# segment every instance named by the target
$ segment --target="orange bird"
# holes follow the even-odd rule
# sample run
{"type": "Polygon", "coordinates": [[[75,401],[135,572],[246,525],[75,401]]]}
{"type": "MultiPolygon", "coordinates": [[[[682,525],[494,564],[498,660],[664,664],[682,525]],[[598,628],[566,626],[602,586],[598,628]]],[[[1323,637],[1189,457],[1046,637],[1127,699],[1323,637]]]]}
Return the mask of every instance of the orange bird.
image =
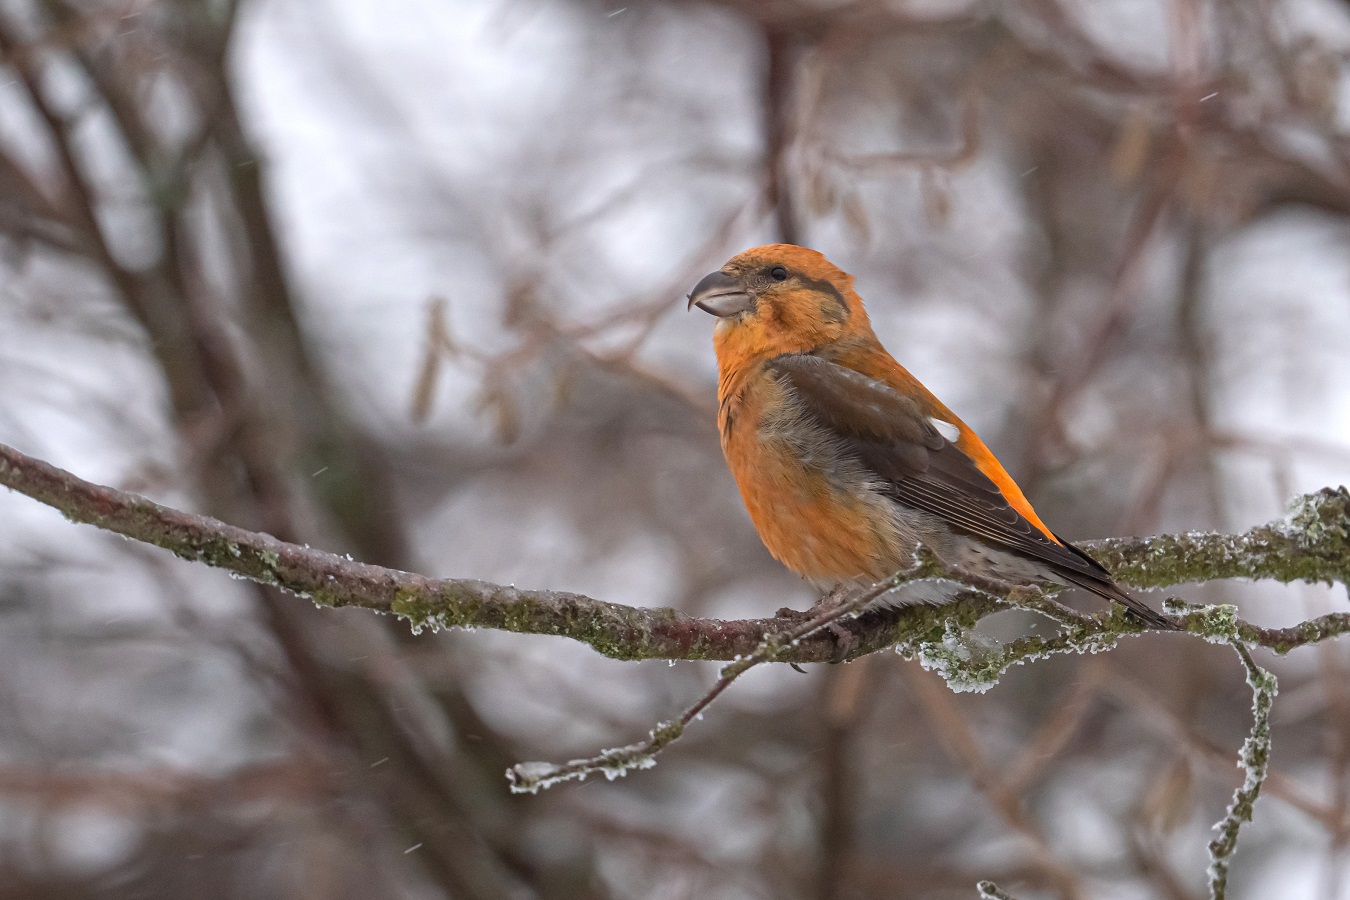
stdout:
{"type": "MultiPolygon", "coordinates": [[[[1174,629],[1164,617],[1118,587],[1100,564],[1050,531],[1001,464],[976,434],[886,351],[874,333],[852,278],[815,251],[784,243],[749,249],[698,282],[688,302],[719,318],[713,334],[719,373],[719,428],[725,456],[758,533],[773,556],[819,589],[834,590],[874,582],[910,566],[918,543],[957,570],[1016,583],[1053,582],[1075,584],[1126,607],[1149,628],[1174,629]]],[[[951,584],[914,583],[886,599],[890,603],[937,602],[955,593],[951,584]]]]}

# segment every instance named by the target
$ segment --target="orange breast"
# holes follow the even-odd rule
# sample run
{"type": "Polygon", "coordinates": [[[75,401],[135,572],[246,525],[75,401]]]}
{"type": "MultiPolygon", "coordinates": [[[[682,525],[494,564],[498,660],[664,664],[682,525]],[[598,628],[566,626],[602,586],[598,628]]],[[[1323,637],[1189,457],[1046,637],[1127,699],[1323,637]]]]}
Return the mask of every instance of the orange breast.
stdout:
{"type": "Polygon", "coordinates": [[[751,518],[766,548],[785,566],[822,588],[857,579],[871,580],[885,576],[900,564],[901,557],[889,502],[875,493],[862,477],[821,464],[819,457],[805,463],[802,446],[810,443],[810,434],[792,432],[795,426],[782,388],[758,366],[753,371],[723,379],[720,424],[723,450],[751,518]]]}

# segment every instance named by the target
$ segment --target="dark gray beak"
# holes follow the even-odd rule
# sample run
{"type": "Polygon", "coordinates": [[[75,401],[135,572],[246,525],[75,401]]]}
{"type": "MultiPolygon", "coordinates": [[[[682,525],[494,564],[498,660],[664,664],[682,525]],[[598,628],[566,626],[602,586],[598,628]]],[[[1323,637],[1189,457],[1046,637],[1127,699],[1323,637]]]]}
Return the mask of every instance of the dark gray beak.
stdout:
{"type": "Polygon", "coordinates": [[[720,270],[709,274],[700,280],[688,297],[688,309],[696,306],[712,315],[725,318],[747,311],[753,307],[754,299],[740,279],[720,270]]]}

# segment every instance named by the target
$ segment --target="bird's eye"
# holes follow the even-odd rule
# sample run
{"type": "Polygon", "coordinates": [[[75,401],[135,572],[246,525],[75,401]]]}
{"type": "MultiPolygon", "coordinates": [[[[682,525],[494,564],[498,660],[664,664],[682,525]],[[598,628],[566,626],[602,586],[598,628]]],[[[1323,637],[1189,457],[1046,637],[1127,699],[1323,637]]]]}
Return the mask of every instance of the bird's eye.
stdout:
{"type": "Polygon", "coordinates": [[[769,275],[776,281],[785,281],[788,277],[788,272],[784,266],[775,266],[771,268],[769,275]]]}

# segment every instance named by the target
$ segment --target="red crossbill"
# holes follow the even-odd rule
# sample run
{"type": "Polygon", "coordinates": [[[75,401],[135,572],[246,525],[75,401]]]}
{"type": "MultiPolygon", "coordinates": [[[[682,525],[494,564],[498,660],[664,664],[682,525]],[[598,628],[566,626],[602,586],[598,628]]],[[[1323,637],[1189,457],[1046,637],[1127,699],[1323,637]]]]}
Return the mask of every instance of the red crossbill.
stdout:
{"type": "MultiPolygon", "coordinates": [[[[1099,563],[1051,531],[998,460],[976,434],[886,351],[874,333],[852,278],[813,250],[783,243],[747,250],[698,282],[688,302],[718,317],[713,337],[718,365],[719,430],[725,456],[759,536],[775,558],[821,590],[875,582],[911,565],[919,543],[953,569],[1015,583],[1057,582],[1077,585],[1126,607],[1149,628],[1175,628],[1157,612],[1121,589],[1099,563]]],[[[894,603],[939,601],[954,592],[951,584],[919,582],[885,598],[894,603]]]]}

